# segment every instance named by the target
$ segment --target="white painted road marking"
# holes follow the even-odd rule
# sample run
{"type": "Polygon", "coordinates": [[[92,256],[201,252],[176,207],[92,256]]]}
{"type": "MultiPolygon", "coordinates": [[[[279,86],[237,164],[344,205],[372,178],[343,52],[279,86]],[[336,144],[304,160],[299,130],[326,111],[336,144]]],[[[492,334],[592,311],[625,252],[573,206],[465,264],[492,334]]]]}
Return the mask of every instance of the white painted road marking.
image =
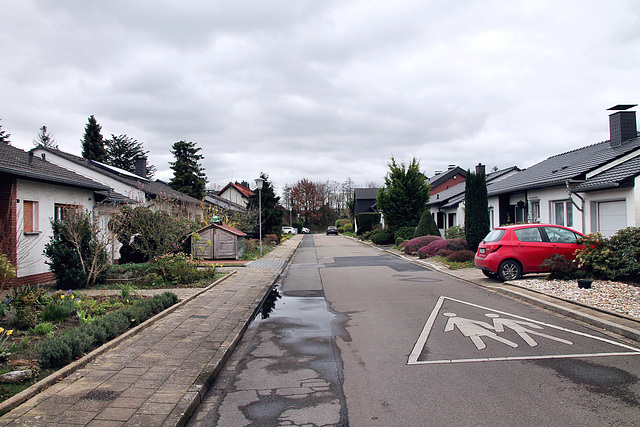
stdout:
{"type": "MultiPolygon", "coordinates": [[[[433,309],[408,359],[408,364],[428,364],[491,361],[526,360],[564,358],[640,355],[640,349],[608,339],[527,318],[444,296],[440,296],[433,309]],[[519,347],[518,343],[499,335],[507,330],[513,332],[526,343],[533,350],[539,344],[531,335],[563,344],[570,350],[575,342],[546,333],[539,330],[551,329],[602,342],[627,351],[608,351],[589,353],[563,353],[559,354],[513,355],[480,357],[469,357],[435,358],[438,360],[419,360],[445,301],[462,304],[461,308],[465,307],[482,310],[482,313],[468,317],[475,317],[483,315],[493,320],[493,325],[486,322],[458,316],[455,312],[447,311],[441,315],[448,318],[443,334],[457,330],[463,336],[468,338],[475,346],[474,352],[486,350],[487,346],[483,338],[492,340],[499,343],[505,344],[505,349],[515,349],[519,347]]],[[[464,347],[456,345],[455,352],[464,353],[464,347]]]]}

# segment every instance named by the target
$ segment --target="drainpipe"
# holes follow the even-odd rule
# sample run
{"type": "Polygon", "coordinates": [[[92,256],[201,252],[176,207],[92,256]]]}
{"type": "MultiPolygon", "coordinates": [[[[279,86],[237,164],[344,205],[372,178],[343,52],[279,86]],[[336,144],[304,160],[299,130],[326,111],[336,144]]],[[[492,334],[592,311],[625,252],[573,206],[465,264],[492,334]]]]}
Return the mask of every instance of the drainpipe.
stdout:
{"type": "Polygon", "coordinates": [[[582,218],[582,226],[581,233],[586,234],[585,227],[586,229],[585,218],[585,199],[577,193],[573,191],[570,185],[573,182],[585,182],[585,180],[569,180],[569,179],[564,181],[567,188],[567,192],[570,198],[572,205],[576,207],[581,214],[582,218]],[[579,198],[581,202],[581,207],[573,200],[572,194],[579,198]]]}

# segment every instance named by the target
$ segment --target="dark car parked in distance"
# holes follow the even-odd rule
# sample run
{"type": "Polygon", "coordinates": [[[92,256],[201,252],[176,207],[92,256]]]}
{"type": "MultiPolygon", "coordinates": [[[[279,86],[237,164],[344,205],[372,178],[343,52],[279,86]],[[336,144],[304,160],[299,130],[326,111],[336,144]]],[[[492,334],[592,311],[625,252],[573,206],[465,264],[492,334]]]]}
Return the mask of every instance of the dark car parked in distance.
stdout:
{"type": "Polygon", "coordinates": [[[337,227],[333,226],[329,226],[326,231],[326,235],[333,234],[338,235],[339,233],[337,227]]]}
{"type": "Polygon", "coordinates": [[[582,241],[584,235],[570,228],[551,224],[523,224],[519,225],[496,227],[486,236],[480,244],[474,260],[475,266],[483,271],[486,277],[497,278],[503,281],[515,280],[528,273],[539,273],[549,271],[539,267],[543,262],[554,254],[559,254],[570,260],[574,260],[576,251],[583,248],[582,241]]]}

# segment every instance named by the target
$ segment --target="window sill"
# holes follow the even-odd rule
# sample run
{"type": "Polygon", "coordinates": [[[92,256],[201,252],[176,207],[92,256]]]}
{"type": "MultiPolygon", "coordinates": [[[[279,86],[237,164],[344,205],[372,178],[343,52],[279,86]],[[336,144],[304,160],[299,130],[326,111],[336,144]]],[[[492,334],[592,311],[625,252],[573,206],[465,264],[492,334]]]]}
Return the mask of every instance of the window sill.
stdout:
{"type": "Polygon", "coordinates": [[[22,233],[25,235],[37,235],[41,234],[41,231],[36,231],[26,232],[26,231],[22,233]]]}

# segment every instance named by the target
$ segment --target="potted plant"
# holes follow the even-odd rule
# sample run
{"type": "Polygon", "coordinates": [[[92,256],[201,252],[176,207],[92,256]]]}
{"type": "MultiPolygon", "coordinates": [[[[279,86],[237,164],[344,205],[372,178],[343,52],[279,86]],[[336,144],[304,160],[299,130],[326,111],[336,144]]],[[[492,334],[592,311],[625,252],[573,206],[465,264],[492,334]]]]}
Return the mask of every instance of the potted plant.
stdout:
{"type": "Polygon", "coordinates": [[[581,289],[590,289],[592,284],[593,280],[587,272],[581,269],[578,269],[575,274],[578,283],[578,287],[581,289]]]}

